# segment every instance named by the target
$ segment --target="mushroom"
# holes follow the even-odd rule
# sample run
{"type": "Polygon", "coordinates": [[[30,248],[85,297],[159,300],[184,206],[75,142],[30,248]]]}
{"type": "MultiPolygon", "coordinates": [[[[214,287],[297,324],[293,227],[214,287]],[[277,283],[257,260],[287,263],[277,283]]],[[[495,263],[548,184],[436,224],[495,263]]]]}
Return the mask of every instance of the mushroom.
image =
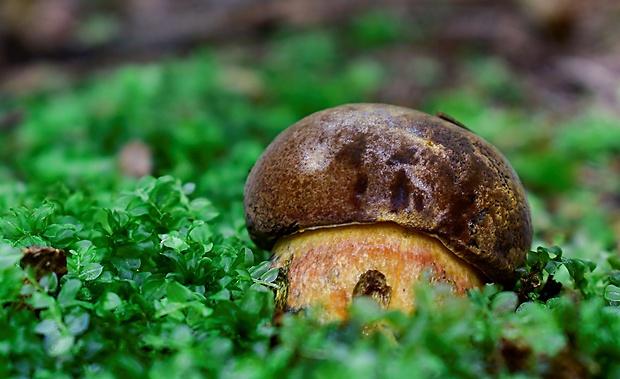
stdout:
{"type": "Polygon", "coordinates": [[[448,282],[459,295],[490,282],[511,285],[517,280],[515,269],[522,264],[532,241],[531,215],[525,192],[515,171],[497,149],[467,128],[445,115],[433,116],[411,109],[383,104],[347,104],[312,114],[283,131],[266,149],[250,172],[245,189],[244,209],[249,235],[258,246],[273,252],[271,266],[280,269],[279,281],[282,285],[276,296],[278,310],[292,312],[315,308],[317,316],[324,321],[347,318],[349,305],[356,296],[371,296],[383,307],[410,312],[416,307],[412,286],[426,276],[432,282],[448,282]]]}

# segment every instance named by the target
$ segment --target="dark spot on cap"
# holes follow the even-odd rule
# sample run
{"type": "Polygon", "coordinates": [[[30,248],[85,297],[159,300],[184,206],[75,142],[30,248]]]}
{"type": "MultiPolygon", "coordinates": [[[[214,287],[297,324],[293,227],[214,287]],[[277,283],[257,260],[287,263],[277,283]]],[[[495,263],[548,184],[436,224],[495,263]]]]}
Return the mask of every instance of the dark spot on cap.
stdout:
{"type": "Polygon", "coordinates": [[[368,176],[364,173],[359,173],[354,185],[354,201],[359,203],[360,198],[366,193],[368,186],[368,176]]]}
{"type": "Polygon", "coordinates": [[[391,204],[393,212],[401,211],[408,208],[410,203],[411,185],[408,177],[404,169],[400,169],[402,170],[397,171],[393,181],[390,188],[392,196],[391,197],[391,204]]]}
{"type": "Polygon", "coordinates": [[[476,224],[488,213],[489,209],[490,208],[486,207],[479,211],[477,215],[472,216],[470,220],[471,224],[470,227],[472,227],[476,224]]]}
{"type": "Polygon", "coordinates": [[[416,188],[413,192],[414,196],[413,197],[414,203],[414,207],[416,211],[420,212],[423,210],[424,206],[423,196],[421,195],[419,190],[417,189],[416,188]]]}
{"type": "Polygon", "coordinates": [[[361,135],[356,139],[351,142],[344,145],[337,154],[335,158],[339,161],[347,163],[354,167],[360,167],[363,161],[363,157],[365,152],[367,143],[365,135],[361,135]]]}
{"type": "Polygon", "coordinates": [[[412,148],[402,148],[398,150],[398,151],[391,155],[387,162],[387,164],[391,166],[395,165],[400,164],[414,165],[418,163],[419,159],[416,155],[417,149],[410,147],[412,148]]]}

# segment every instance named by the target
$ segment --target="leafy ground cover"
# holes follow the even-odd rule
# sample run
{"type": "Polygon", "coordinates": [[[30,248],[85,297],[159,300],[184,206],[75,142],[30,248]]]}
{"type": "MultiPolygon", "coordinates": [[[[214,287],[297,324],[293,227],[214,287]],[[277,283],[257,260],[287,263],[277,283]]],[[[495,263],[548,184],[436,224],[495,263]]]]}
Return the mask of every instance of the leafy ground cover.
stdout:
{"type": "Polygon", "coordinates": [[[225,378],[318,377],[518,378],[541,377],[620,377],[620,264],[618,243],[620,132],[611,113],[595,104],[584,104],[578,111],[566,115],[529,105],[527,90],[503,63],[491,57],[465,54],[463,83],[450,88],[432,89],[432,73],[440,69],[431,59],[411,66],[411,80],[429,80],[424,103],[408,105],[430,112],[440,110],[450,114],[499,147],[512,162],[529,191],[536,232],[534,247],[517,288],[486,287],[463,298],[452,297],[447,289],[422,283],[416,288],[418,308],[414,315],[381,312],[374,303],[361,299],[354,304],[351,321],[344,325],[317,325],[312,319],[286,316],[280,326],[273,323],[273,288],[277,273],[268,269],[268,253],[255,248],[245,231],[242,207],[244,178],[262,150],[278,132],[310,112],[348,102],[375,101],[392,78],[389,66],[377,57],[392,45],[401,25],[383,17],[361,18],[345,29],[277,33],[261,53],[234,49],[209,49],[147,65],[128,65],[72,85],[1,100],[0,114],[21,114],[21,121],[0,129],[0,243],[0,377],[89,377],[221,377],[225,378]],[[141,141],[152,150],[153,175],[138,180],[123,174],[118,154],[130,141],[141,141]],[[50,246],[49,260],[37,265],[23,264],[21,247],[50,246]],[[62,254],[54,248],[65,252],[67,272],[61,272],[62,254]]]}

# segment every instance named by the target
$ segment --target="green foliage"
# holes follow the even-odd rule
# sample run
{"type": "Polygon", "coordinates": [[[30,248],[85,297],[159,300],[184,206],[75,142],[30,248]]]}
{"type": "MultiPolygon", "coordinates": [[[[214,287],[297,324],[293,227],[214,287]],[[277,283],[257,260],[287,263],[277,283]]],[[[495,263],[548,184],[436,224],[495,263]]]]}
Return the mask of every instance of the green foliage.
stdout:
{"type": "Polygon", "coordinates": [[[580,259],[568,258],[563,257],[562,250],[557,247],[550,248],[538,247],[537,251],[531,251],[528,255],[526,261],[526,266],[518,269],[524,274],[520,280],[517,290],[524,300],[547,300],[552,297],[556,296],[562,287],[562,284],[556,281],[555,277],[558,271],[561,267],[565,268],[570,276],[572,288],[580,292],[583,297],[591,297],[596,293],[595,282],[591,276],[596,267],[596,263],[580,259]]]}
{"type": "MultiPolygon", "coordinates": [[[[212,354],[228,354],[268,345],[273,329],[269,325],[273,310],[273,302],[267,290],[275,278],[273,271],[264,272],[265,263],[237,238],[224,236],[214,231],[213,223],[218,214],[206,198],[189,199],[182,184],[168,175],[160,178],[145,177],[130,191],[123,192],[106,200],[88,202],[85,208],[71,209],[70,203],[84,194],[72,193],[51,199],[41,207],[30,210],[21,207],[7,211],[1,221],[3,235],[17,245],[62,245],[68,252],[68,273],[59,281],[54,273],[37,280],[29,267],[23,270],[15,266],[22,254],[6,244],[1,249],[2,304],[3,341],[7,342],[1,353],[4,373],[28,377],[56,370],[72,375],[83,375],[87,373],[138,376],[145,375],[162,356],[172,358],[191,350],[208,354],[213,349],[227,346],[227,351],[213,351],[212,354]]],[[[202,373],[221,369],[210,362],[200,366],[202,373]]]]}

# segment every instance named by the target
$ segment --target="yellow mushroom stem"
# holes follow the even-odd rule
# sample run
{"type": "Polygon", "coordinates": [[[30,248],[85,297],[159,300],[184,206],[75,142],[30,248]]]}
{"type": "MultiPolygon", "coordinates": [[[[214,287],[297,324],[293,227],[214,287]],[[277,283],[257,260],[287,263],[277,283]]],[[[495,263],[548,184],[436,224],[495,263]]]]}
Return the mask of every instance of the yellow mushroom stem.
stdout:
{"type": "Polygon", "coordinates": [[[410,312],[414,309],[413,285],[420,280],[425,272],[429,272],[431,282],[446,282],[452,284],[456,293],[465,294],[466,290],[482,286],[486,279],[479,270],[458,257],[445,247],[439,240],[426,234],[410,230],[393,223],[385,223],[349,225],[308,230],[282,238],[275,244],[272,267],[279,267],[286,278],[283,284],[285,288],[278,292],[283,307],[288,310],[312,309],[317,317],[323,321],[347,319],[348,309],[354,297],[365,295],[373,297],[382,307],[410,312]]]}

